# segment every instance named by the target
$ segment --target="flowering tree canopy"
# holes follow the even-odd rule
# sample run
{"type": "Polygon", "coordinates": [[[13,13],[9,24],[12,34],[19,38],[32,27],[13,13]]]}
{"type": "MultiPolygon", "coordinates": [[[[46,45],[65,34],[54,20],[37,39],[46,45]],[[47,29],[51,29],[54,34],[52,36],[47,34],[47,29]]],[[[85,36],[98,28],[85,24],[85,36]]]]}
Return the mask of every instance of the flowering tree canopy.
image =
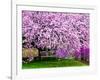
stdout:
{"type": "Polygon", "coordinates": [[[23,10],[22,13],[22,32],[23,40],[22,38],[23,43],[23,47],[28,48],[30,48],[35,47],[44,49],[45,48],[53,50],[55,50],[56,55],[60,57],[65,57],[71,54],[71,55],[75,55],[76,52],[80,52],[82,47],[89,49],[89,13],[75,13],[59,12],[53,12],[39,11],[35,11],[23,10]]]}

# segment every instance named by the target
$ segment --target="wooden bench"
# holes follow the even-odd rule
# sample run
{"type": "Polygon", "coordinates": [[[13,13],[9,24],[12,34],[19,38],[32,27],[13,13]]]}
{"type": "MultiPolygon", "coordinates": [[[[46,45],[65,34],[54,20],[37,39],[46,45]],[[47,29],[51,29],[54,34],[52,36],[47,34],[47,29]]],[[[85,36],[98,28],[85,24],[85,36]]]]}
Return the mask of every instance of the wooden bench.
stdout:
{"type": "Polygon", "coordinates": [[[55,57],[55,56],[52,52],[48,51],[41,51],[40,55],[41,53],[41,58],[46,58],[51,57],[55,57]]]}

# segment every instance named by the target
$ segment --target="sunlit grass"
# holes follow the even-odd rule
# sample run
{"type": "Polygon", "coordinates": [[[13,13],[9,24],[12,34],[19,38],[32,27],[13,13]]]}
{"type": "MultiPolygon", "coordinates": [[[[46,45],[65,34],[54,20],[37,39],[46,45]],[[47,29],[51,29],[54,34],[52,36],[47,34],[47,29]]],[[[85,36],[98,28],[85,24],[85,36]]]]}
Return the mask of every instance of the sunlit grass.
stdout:
{"type": "Polygon", "coordinates": [[[22,66],[23,69],[27,69],[38,68],[45,68],[58,67],[68,67],[81,66],[87,66],[87,64],[85,64],[79,61],[72,59],[63,59],[59,60],[54,58],[55,59],[51,58],[53,59],[48,58],[50,59],[44,59],[35,61],[28,63],[23,63],[22,66]]]}

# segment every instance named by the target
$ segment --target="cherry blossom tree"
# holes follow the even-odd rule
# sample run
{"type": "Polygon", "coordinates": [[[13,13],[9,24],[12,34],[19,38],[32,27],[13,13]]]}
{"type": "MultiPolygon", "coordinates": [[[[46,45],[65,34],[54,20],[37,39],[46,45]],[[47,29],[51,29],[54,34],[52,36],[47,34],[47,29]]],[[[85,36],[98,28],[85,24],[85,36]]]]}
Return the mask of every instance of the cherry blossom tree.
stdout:
{"type": "Polygon", "coordinates": [[[81,55],[82,51],[82,48],[84,48],[84,53],[86,50],[86,55],[89,55],[89,13],[78,13],[60,12],[55,12],[39,11],[35,11],[23,10],[22,13],[22,32],[23,40],[22,38],[23,43],[23,47],[26,48],[30,48],[34,47],[44,49],[54,50],[55,51],[55,55],[60,58],[70,57],[71,56],[79,58],[83,56],[81,55]]]}

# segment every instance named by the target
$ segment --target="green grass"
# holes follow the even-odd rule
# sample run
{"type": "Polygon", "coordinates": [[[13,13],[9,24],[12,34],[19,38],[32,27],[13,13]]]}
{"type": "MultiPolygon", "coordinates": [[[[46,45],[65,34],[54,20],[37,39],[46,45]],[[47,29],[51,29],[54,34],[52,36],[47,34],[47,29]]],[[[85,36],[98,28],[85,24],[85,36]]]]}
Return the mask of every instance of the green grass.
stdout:
{"type": "Polygon", "coordinates": [[[80,66],[87,66],[87,64],[85,64],[79,61],[72,59],[64,59],[60,60],[53,58],[44,58],[46,59],[42,59],[40,62],[39,60],[28,63],[23,63],[22,65],[22,69],[26,69],[39,68],[45,68],[58,67],[67,67],[80,66]]]}

